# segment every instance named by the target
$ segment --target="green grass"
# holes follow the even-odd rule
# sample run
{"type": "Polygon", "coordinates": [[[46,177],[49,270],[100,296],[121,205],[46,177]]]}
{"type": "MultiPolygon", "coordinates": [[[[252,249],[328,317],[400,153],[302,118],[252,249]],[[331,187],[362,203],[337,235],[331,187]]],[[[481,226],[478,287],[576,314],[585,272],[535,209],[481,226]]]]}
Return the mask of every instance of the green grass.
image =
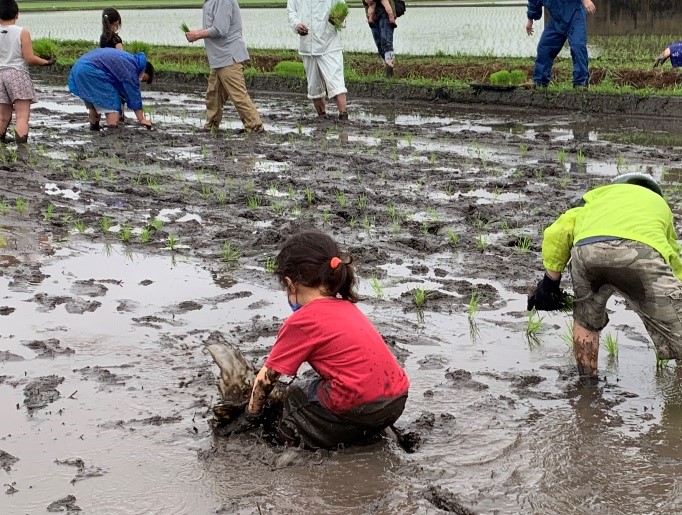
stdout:
{"type": "Polygon", "coordinates": [[[286,61],[281,61],[275,66],[273,71],[277,75],[285,77],[296,77],[305,78],[305,72],[304,67],[302,62],[286,61]]]}
{"type": "Polygon", "coordinates": [[[46,38],[40,38],[32,41],[32,46],[34,54],[44,59],[50,59],[57,56],[57,46],[56,42],[50,39],[46,38]]]}

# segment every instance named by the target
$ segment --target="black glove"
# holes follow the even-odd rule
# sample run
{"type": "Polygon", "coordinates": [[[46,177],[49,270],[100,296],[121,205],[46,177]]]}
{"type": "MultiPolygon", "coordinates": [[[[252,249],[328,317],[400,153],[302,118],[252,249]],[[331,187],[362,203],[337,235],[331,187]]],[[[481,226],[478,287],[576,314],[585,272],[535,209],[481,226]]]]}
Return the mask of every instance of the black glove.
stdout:
{"type": "Polygon", "coordinates": [[[654,60],[653,68],[655,68],[664,64],[665,62],[669,57],[670,56],[665,56],[662,54],[654,60]]]}
{"type": "Polygon", "coordinates": [[[263,412],[262,411],[254,415],[249,414],[248,410],[244,410],[235,420],[224,426],[223,430],[225,434],[230,434],[232,433],[237,434],[246,432],[258,426],[261,420],[263,412]]]}
{"type": "Polygon", "coordinates": [[[56,57],[51,57],[53,58],[48,59],[44,66],[51,66],[55,64],[57,60],[56,57]]]}
{"type": "Polygon", "coordinates": [[[527,308],[529,311],[533,309],[546,311],[550,311],[566,309],[569,305],[569,295],[560,288],[560,280],[553,280],[546,273],[543,278],[537,285],[535,290],[528,298],[527,308]]]}

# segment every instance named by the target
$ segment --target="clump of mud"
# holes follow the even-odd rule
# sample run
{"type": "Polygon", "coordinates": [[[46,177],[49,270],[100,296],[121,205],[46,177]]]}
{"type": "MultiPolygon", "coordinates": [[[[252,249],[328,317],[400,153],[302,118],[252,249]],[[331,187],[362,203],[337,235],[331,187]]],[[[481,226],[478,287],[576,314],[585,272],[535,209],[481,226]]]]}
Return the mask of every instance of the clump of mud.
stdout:
{"type": "Polygon", "coordinates": [[[0,468],[1,468],[8,472],[11,470],[11,466],[19,460],[19,459],[4,451],[0,449],[0,468]]]}
{"type": "Polygon", "coordinates": [[[60,397],[60,392],[55,388],[64,381],[64,378],[56,375],[49,375],[40,377],[30,382],[24,389],[24,403],[30,412],[31,411],[45,407],[56,400],[60,397]]]}
{"type": "Polygon", "coordinates": [[[424,494],[424,498],[436,507],[442,510],[450,513],[454,513],[458,515],[475,515],[475,512],[464,506],[460,503],[456,495],[448,490],[441,487],[431,485],[424,494]]]}
{"type": "Polygon", "coordinates": [[[66,512],[67,514],[72,513],[80,512],[81,508],[75,504],[76,500],[76,497],[72,495],[68,495],[61,499],[54,501],[47,506],[47,512],[66,512]]]}
{"type": "Polygon", "coordinates": [[[68,347],[62,348],[58,339],[54,338],[52,338],[45,340],[35,340],[22,344],[37,353],[37,358],[52,358],[58,355],[64,355],[75,354],[74,350],[68,347]]]}

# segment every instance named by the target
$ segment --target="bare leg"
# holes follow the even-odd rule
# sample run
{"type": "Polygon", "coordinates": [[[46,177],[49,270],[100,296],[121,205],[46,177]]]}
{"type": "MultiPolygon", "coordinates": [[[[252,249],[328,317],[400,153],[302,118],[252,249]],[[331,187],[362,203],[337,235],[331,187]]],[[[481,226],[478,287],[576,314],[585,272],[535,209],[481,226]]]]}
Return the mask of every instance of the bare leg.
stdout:
{"type": "Polygon", "coordinates": [[[317,98],[313,100],[313,102],[314,106],[318,115],[318,116],[322,116],[326,114],[326,102],[324,98],[317,98]]]}
{"type": "Polygon", "coordinates": [[[110,112],[105,114],[106,121],[108,127],[113,128],[117,127],[119,122],[120,114],[117,112],[110,112]]]}
{"type": "Polygon", "coordinates": [[[335,99],[337,105],[338,111],[340,114],[348,112],[347,111],[346,95],[347,94],[343,93],[336,96],[335,99]]]}
{"type": "Polygon", "coordinates": [[[10,104],[0,104],[0,135],[5,135],[11,121],[13,110],[13,106],[10,104]]]}
{"type": "Polygon", "coordinates": [[[95,107],[89,107],[88,110],[88,115],[89,121],[91,125],[99,125],[100,121],[100,116],[94,108],[95,107]]]}
{"type": "Polygon", "coordinates": [[[573,341],[574,353],[577,364],[578,372],[580,377],[595,378],[597,377],[599,343],[599,332],[589,330],[583,327],[574,320],[573,331],[573,341]]]}
{"type": "Polygon", "coordinates": [[[31,100],[16,100],[14,103],[14,107],[16,115],[16,122],[15,131],[18,139],[27,137],[29,130],[28,124],[29,124],[31,100]]]}

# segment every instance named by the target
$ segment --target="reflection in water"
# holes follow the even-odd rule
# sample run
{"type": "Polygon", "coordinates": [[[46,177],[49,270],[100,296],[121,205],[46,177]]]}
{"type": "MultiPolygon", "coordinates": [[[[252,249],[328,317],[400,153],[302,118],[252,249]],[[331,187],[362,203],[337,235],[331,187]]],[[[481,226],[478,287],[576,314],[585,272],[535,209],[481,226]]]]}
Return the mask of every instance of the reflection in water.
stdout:
{"type": "Polygon", "coordinates": [[[595,35],[603,35],[652,34],[661,35],[678,34],[682,21],[682,12],[677,8],[680,1],[666,0],[599,0],[596,15],[588,17],[588,34],[595,35]]]}

